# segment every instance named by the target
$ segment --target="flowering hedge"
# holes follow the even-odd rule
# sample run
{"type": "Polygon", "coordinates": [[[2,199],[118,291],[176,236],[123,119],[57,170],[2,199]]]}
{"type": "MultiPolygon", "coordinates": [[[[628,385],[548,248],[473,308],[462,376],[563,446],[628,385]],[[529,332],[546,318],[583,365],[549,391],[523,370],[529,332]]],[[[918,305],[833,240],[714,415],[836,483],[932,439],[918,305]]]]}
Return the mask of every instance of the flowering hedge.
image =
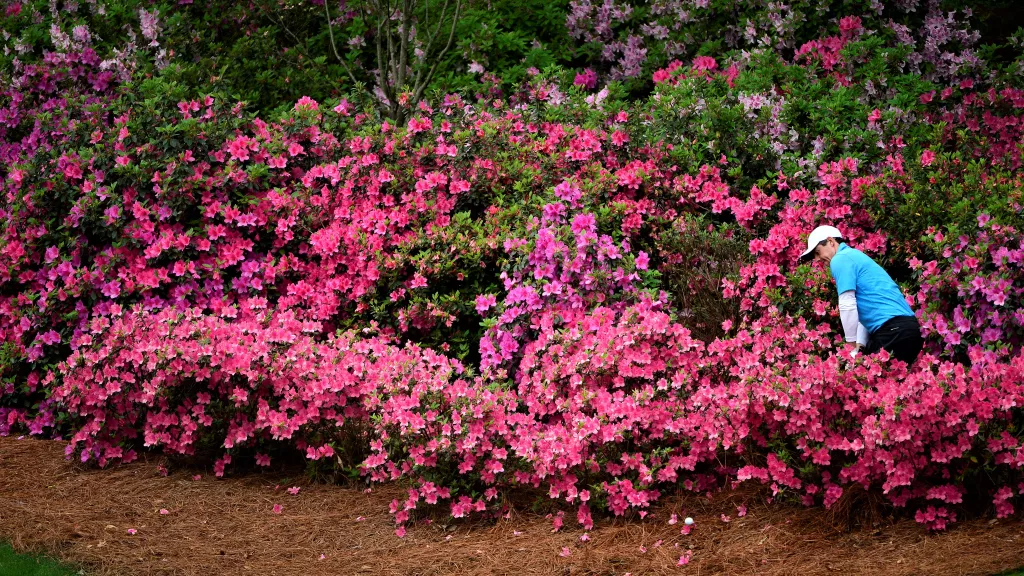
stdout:
{"type": "Polygon", "coordinates": [[[839,32],[790,57],[769,51],[731,60],[703,57],[657,70],[652,97],[624,102],[612,91],[560,84],[557,75],[537,74],[510,102],[498,98],[468,102],[453,94],[410,111],[409,123],[396,127],[347,101],[301,98],[287,111],[264,120],[220,94],[195,96],[161,78],[135,80],[98,56],[83,33],[35,63],[18,65],[6,84],[0,126],[0,218],[0,430],[69,436],[69,455],[101,465],[133,459],[141,448],[210,458],[219,476],[241,462],[265,466],[296,453],[383,481],[408,481],[408,498],[391,505],[401,534],[418,507],[444,501],[455,518],[490,509],[501,491],[538,487],[590,528],[594,511],[641,512],[673,488],[706,490],[752,480],[807,503],[831,506],[855,483],[879,492],[935,530],[990,504],[998,516],[1012,514],[1021,494],[1024,312],[1021,169],[1024,93],[993,72],[934,70],[924,78],[900,68],[907,51],[878,38],[863,20],[842,18],[839,32]],[[806,231],[823,222],[840,224],[849,242],[889,267],[921,319],[927,347],[913,367],[889,359],[885,352],[851,361],[841,353],[834,289],[821,265],[797,263],[806,231]]]}

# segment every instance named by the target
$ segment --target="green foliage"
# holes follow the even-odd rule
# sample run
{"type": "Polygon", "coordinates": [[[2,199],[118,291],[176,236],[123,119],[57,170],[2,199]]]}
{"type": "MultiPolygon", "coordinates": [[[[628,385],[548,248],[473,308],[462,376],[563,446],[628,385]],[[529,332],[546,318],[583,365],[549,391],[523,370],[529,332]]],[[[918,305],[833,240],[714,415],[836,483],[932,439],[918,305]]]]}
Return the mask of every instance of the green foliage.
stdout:
{"type": "MultiPolygon", "coordinates": [[[[1018,226],[1020,207],[1024,202],[1020,178],[1013,172],[994,168],[989,160],[975,158],[970,143],[979,144],[976,137],[959,131],[955,142],[941,148],[932,165],[926,167],[911,161],[907,174],[894,174],[891,170],[868,189],[864,206],[875,215],[877,223],[891,235],[896,260],[905,259],[928,244],[921,244],[922,238],[938,229],[953,239],[978,228],[977,215],[984,213],[997,222],[1018,226]]],[[[926,250],[918,256],[939,256],[926,250]]]]}
{"type": "Polygon", "coordinates": [[[506,91],[517,87],[527,76],[527,70],[532,67],[541,71],[553,65],[567,64],[574,58],[573,47],[565,27],[565,18],[568,0],[494,0],[485,2],[477,1],[470,4],[464,18],[460,21],[457,33],[458,50],[446,64],[452,72],[446,79],[439,78],[435,83],[435,90],[451,92],[482,88],[473,74],[458,74],[470,62],[478,62],[487,70],[499,75],[506,91]]]}
{"type": "Polygon", "coordinates": [[[20,553],[15,551],[11,545],[5,542],[0,542],[0,576],[84,576],[85,571],[68,565],[59,563],[51,559],[40,555],[20,553]]]}
{"type": "MultiPolygon", "coordinates": [[[[288,107],[304,94],[322,102],[345,95],[351,99],[356,92],[344,66],[335,58],[322,5],[301,1],[257,0],[253,8],[232,1],[219,0],[216,6],[189,6],[184,9],[183,22],[189,23],[176,33],[185,52],[165,74],[185,85],[201,86],[213,80],[223,92],[249,103],[254,111],[265,113],[288,107]]],[[[472,61],[497,74],[506,92],[519,84],[531,66],[540,69],[569,62],[573,55],[564,26],[566,1],[531,0],[527,1],[495,0],[490,2],[474,1],[467,3],[457,24],[454,46],[440,61],[434,76],[425,93],[431,97],[450,92],[473,93],[486,89],[480,75],[467,70],[472,61]]],[[[358,5],[350,3],[346,11],[332,12],[336,48],[359,82],[371,87],[377,79],[368,72],[377,68],[372,25],[355,11],[358,5]]],[[[444,1],[431,0],[420,3],[430,14],[439,15],[444,1]]]]}
{"type": "Polygon", "coordinates": [[[684,217],[667,234],[661,237],[666,263],[662,271],[664,289],[672,295],[672,300],[679,313],[679,322],[691,330],[695,337],[703,341],[711,341],[724,334],[722,323],[727,320],[735,322],[740,314],[737,300],[722,298],[720,287],[723,279],[737,275],[741,265],[751,262],[745,231],[733,225],[723,224],[716,226],[706,217],[684,217]]]}

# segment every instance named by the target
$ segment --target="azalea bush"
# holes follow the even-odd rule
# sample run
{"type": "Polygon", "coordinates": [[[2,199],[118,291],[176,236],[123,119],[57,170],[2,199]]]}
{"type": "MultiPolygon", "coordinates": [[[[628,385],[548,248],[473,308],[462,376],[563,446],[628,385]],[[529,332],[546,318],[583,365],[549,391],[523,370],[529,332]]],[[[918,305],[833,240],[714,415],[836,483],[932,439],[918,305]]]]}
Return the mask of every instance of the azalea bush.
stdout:
{"type": "MultiPolygon", "coordinates": [[[[1019,15],[1019,8],[1000,2],[965,2],[910,0],[891,2],[870,1],[856,2],[821,1],[817,3],[714,0],[658,0],[650,3],[627,0],[570,0],[565,25],[601,77],[626,83],[632,90],[643,91],[643,83],[652,73],[675,60],[690,61],[701,56],[725,56],[740,61],[762,52],[772,52],[807,62],[826,72],[841,75],[846,44],[866,28],[870,33],[907,49],[906,70],[930,81],[948,81],[956,77],[980,73],[986,62],[979,53],[985,50],[979,27],[988,33],[984,41],[1002,40],[1017,29],[1003,24],[1019,15]]],[[[873,89],[888,90],[887,82],[873,85],[873,89]]],[[[988,60],[1002,59],[993,52],[987,52],[988,60]]]]}
{"type": "MultiPolygon", "coordinates": [[[[977,56],[969,20],[935,20],[917,39],[896,20],[879,27],[878,14],[818,14],[804,25],[800,5],[772,17],[774,5],[751,23],[758,49],[739,54],[709,46],[644,73],[651,96],[633,100],[622,84],[600,85],[594,68],[527,70],[507,99],[497,76],[479,94],[438,94],[403,109],[404,122],[395,125],[365,99],[303,95],[270,115],[211,86],[208,94],[161,54],[160,31],[181,30],[147,12],[138,29],[153,50],[115,49],[73,21],[50,29],[48,48],[5,60],[0,136],[0,430],[67,437],[69,457],[106,467],[152,449],[211,463],[219,476],[240,465],[270,466],[297,457],[374,481],[404,482],[410,492],[391,506],[400,535],[422,507],[443,503],[454,518],[495,509],[510,490],[539,491],[564,512],[589,529],[596,513],[642,513],[672,489],[707,491],[758,481],[777,497],[830,507],[855,485],[877,492],[933,530],[980,511],[1012,515],[1022,493],[1024,293],[1021,175],[1024,94],[1003,69],[977,56]],[[839,225],[847,242],[890,269],[921,321],[926,349],[908,367],[882,352],[855,360],[844,354],[834,288],[822,264],[798,262],[808,230],[824,222],[839,225]],[[776,41],[757,41],[765,25],[778,32],[776,41]]],[[[612,1],[591,16],[626,21],[612,1]]],[[[31,6],[19,4],[7,17],[35,22],[31,6]]]]}

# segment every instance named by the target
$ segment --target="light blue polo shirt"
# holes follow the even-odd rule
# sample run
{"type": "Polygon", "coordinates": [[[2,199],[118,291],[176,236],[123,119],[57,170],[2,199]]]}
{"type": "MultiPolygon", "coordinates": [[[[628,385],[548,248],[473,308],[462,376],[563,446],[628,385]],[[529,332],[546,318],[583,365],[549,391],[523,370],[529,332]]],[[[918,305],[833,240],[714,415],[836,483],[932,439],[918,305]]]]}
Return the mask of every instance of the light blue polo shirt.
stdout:
{"type": "Polygon", "coordinates": [[[842,242],[837,252],[830,262],[830,269],[839,294],[851,290],[855,290],[859,320],[870,332],[874,332],[890,319],[897,316],[914,316],[913,312],[900,289],[884,269],[861,251],[849,247],[842,242]]]}

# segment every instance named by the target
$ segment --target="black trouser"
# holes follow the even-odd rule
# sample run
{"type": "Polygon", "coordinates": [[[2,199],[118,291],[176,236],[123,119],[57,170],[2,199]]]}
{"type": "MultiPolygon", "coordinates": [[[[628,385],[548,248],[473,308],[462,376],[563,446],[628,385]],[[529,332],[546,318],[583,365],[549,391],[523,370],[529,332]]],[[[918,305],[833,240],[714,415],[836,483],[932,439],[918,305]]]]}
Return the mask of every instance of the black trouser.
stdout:
{"type": "Polygon", "coordinates": [[[890,319],[870,335],[867,346],[864,351],[866,355],[884,348],[894,357],[904,362],[909,366],[915,361],[923,346],[923,340],[919,323],[915,316],[897,316],[890,319]]]}

